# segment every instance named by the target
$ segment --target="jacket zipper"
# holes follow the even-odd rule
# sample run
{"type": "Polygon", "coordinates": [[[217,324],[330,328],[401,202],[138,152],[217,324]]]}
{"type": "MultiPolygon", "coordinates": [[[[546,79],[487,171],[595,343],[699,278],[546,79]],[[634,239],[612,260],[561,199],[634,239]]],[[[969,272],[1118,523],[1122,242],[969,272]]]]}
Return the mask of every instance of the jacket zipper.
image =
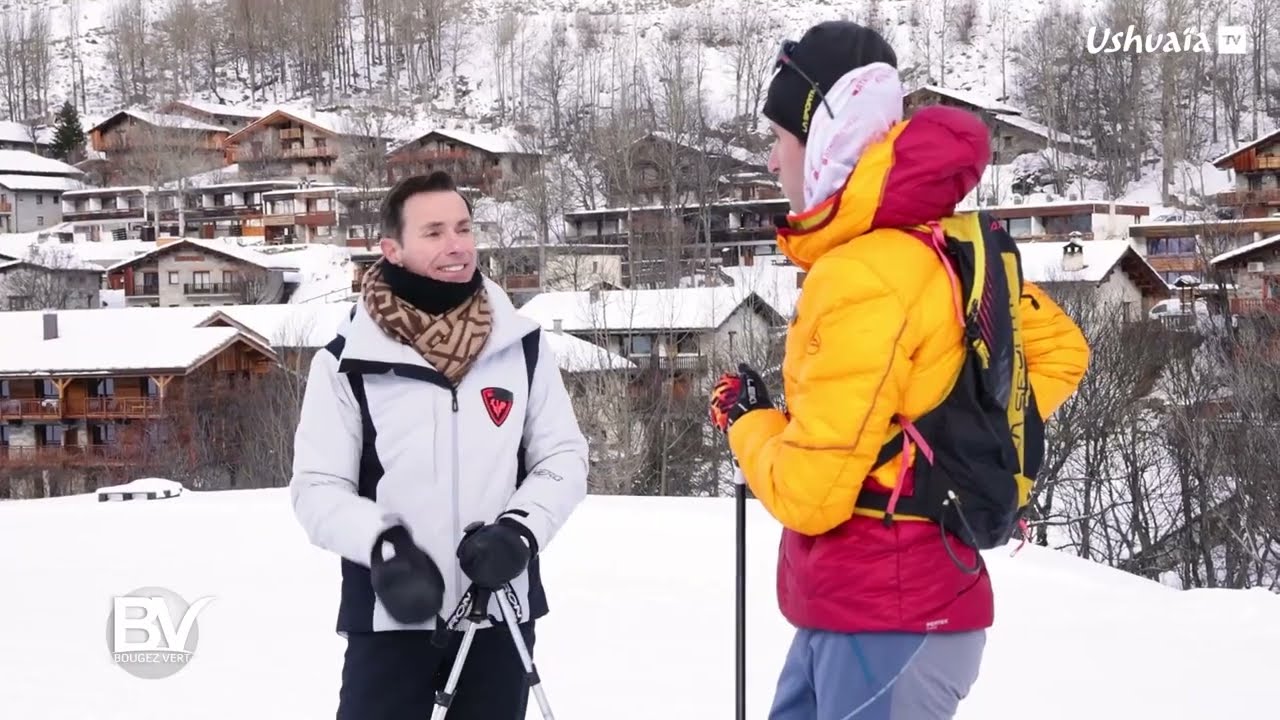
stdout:
{"type": "MultiPolygon", "coordinates": [[[[451,470],[452,484],[453,536],[456,541],[460,541],[461,535],[459,461],[459,441],[457,388],[450,383],[450,390],[452,398],[452,466],[451,470]]],[[[460,600],[465,590],[464,578],[459,564],[455,559],[455,578],[460,600]]]]}

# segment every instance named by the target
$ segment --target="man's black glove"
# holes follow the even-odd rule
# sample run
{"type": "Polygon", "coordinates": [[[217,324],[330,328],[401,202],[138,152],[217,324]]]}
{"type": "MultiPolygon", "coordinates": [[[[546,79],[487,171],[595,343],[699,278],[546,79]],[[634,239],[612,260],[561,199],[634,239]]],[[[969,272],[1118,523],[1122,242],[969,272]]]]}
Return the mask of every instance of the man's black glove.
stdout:
{"type": "Polygon", "coordinates": [[[442,608],[445,584],[441,571],[431,557],[415,544],[407,529],[400,524],[382,532],[376,540],[372,551],[371,578],[374,592],[393,619],[402,624],[416,624],[425,622],[438,615],[442,608]],[[383,543],[390,543],[394,550],[394,555],[388,559],[383,558],[383,543]]]}
{"type": "Polygon", "coordinates": [[[750,411],[774,407],[767,390],[765,383],[759,374],[746,364],[739,364],[738,374],[724,374],[713,390],[711,402],[711,420],[717,428],[724,432],[743,415],[750,411]]]}
{"type": "Polygon", "coordinates": [[[462,571],[478,586],[492,590],[497,590],[523,573],[531,558],[536,552],[536,541],[531,533],[524,525],[505,515],[494,524],[473,523],[466,528],[463,539],[456,550],[462,571]]]}

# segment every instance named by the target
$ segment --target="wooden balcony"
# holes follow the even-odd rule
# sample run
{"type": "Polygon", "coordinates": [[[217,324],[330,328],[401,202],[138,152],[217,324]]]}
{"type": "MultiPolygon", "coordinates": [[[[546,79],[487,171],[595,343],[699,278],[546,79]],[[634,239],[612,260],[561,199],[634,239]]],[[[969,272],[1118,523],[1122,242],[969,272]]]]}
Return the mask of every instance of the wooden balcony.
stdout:
{"type": "Polygon", "coordinates": [[[159,397],[91,397],[68,402],[68,416],[92,419],[142,419],[159,417],[162,413],[162,404],[159,397]]]}
{"type": "Polygon", "coordinates": [[[406,149],[388,156],[387,163],[392,166],[416,163],[428,163],[465,161],[480,158],[483,154],[475,151],[459,150],[435,150],[424,148],[406,149]]]}
{"type": "Polygon", "coordinates": [[[244,283],[211,283],[195,284],[187,283],[183,285],[183,290],[185,295],[207,296],[212,295],[237,295],[244,291],[245,287],[244,283]]]}
{"type": "Polygon", "coordinates": [[[0,467],[14,468],[27,467],[61,467],[94,466],[127,464],[134,461],[139,453],[139,448],[134,445],[110,444],[100,445],[50,445],[18,446],[12,445],[0,446],[0,467]]]}
{"type": "Polygon", "coordinates": [[[148,283],[136,284],[131,288],[126,288],[125,297],[154,297],[159,295],[159,285],[157,281],[156,283],[148,283]]]}
{"type": "Polygon", "coordinates": [[[337,213],[334,211],[316,211],[296,215],[294,218],[294,225],[317,227],[320,226],[337,226],[337,213]]]}
{"type": "Polygon", "coordinates": [[[67,418],[94,419],[142,419],[159,417],[162,413],[162,406],[159,397],[89,397],[61,401],[55,398],[29,399],[0,398],[0,420],[55,421],[67,418]]]}
{"type": "Polygon", "coordinates": [[[262,221],[264,226],[274,227],[277,226],[293,226],[295,223],[295,215],[292,213],[277,213],[263,216],[262,221]]]}
{"type": "Polygon", "coordinates": [[[1238,206],[1260,204],[1280,203],[1280,188],[1250,191],[1246,190],[1218,193],[1215,197],[1217,204],[1225,206],[1238,206]]]}
{"type": "Polygon", "coordinates": [[[304,135],[304,131],[303,128],[281,128],[278,134],[281,139],[303,139],[304,135]]]}
{"type": "Polygon", "coordinates": [[[57,420],[62,418],[62,402],[56,398],[46,398],[24,399],[2,398],[0,402],[0,420],[57,420]]]}
{"type": "Polygon", "coordinates": [[[1280,299],[1272,298],[1265,299],[1249,298],[1231,298],[1230,303],[1232,313],[1242,315],[1280,315],[1280,299]]]}

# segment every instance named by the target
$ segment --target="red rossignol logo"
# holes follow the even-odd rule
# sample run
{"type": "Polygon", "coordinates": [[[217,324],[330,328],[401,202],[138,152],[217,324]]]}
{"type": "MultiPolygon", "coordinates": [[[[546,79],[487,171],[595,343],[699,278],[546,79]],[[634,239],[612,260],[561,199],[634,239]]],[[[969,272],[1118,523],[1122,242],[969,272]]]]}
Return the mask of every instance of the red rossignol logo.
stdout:
{"type": "Polygon", "coordinates": [[[482,399],[489,416],[496,426],[502,426],[509,415],[514,403],[514,397],[511,391],[503,388],[489,387],[481,391],[482,399]]]}

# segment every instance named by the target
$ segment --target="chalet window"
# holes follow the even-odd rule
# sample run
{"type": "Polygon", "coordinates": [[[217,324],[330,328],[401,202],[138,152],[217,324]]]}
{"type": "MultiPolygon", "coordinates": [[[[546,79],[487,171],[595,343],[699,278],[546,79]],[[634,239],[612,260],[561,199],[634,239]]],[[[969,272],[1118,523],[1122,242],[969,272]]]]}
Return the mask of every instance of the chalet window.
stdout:
{"type": "Polygon", "coordinates": [[[0,398],[6,398],[10,397],[11,391],[11,385],[9,380],[0,380],[0,398]]]}
{"type": "Polygon", "coordinates": [[[676,352],[679,354],[697,354],[699,351],[698,339],[695,335],[679,335],[675,338],[676,352]]]}
{"type": "Polygon", "coordinates": [[[61,424],[48,424],[44,425],[37,425],[37,430],[36,435],[38,444],[44,446],[59,446],[63,445],[65,430],[61,424]]]}
{"type": "Polygon", "coordinates": [[[41,194],[37,194],[35,195],[36,199],[36,204],[39,205],[43,205],[44,203],[44,196],[41,194]]]}
{"type": "Polygon", "coordinates": [[[199,288],[206,288],[211,285],[211,275],[210,271],[196,271],[192,273],[193,286],[199,288]]]}
{"type": "Polygon", "coordinates": [[[630,355],[649,355],[653,352],[654,338],[650,335],[635,335],[623,337],[623,344],[624,353],[630,355]]]}
{"type": "Polygon", "coordinates": [[[320,149],[326,149],[326,139],[318,137],[314,139],[314,144],[315,148],[320,149]]]}
{"type": "Polygon", "coordinates": [[[1280,276],[1271,276],[1265,279],[1265,299],[1275,299],[1280,298],[1280,276]]]}
{"type": "Polygon", "coordinates": [[[1092,223],[1090,214],[1073,214],[1075,215],[1045,217],[1043,222],[1046,234],[1068,234],[1072,232],[1092,233],[1092,223]]]}
{"type": "Polygon", "coordinates": [[[41,380],[40,391],[40,397],[43,399],[55,399],[59,397],[58,391],[56,386],[52,380],[45,379],[41,380]]]}
{"type": "Polygon", "coordinates": [[[0,425],[0,447],[7,446],[10,444],[10,434],[9,427],[6,423],[5,425],[0,425]]]}
{"type": "Polygon", "coordinates": [[[93,397],[113,397],[115,393],[114,379],[110,378],[105,378],[97,380],[92,386],[89,394],[93,397]]]}
{"type": "Polygon", "coordinates": [[[1033,231],[1032,222],[1031,218],[1010,218],[1005,221],[1006,227],[1010,235],[1016,238],[1031,235],[1033,231]]]}
{"type": "Polygon", "coordinates": [[[224,284],[229,285],[233,284],[235,282],[236,272],[229,270],[223,270],[222,280],[224,284]]]}
{"type": "Polygon", "coordinates": [[[146,378],[145,383],[145,395],[150,398],[155,398],[159,397],[159,385],[153,378],[146,378]]]}
{"type": "Polygon", "coordinates": [[[37,216],[37,224],[41,226],[45,225],[45,220],[44,216],[37,216]]]}
{"type": "Polygon", "coordinates": [[[21,311],[30,309],[32,304],[30,296],[9,296],[8,301],[9,310],[14,311],[21,311]]]}
{"type": "Polygon", "coordinates": [[[1150,238],[1146,239],[1148,255],[1156,256],[1175,255],[1187,255],[1196,253],[1196,237],[1171,237],[1169,238],[1150,238]]]}
{"type": "Polygon", "coordinates": [[[168,283],[171,285],[176,285],[180,284],[180,273],[176,271],[169,271],[168,274],[168,283]]]}
{"type": "Polygon", "coordinates": [[[92,424],[92,444],[97,445],[106,445],[115,444],[117,437],[117,426],[113,423],[92,424]]]}

